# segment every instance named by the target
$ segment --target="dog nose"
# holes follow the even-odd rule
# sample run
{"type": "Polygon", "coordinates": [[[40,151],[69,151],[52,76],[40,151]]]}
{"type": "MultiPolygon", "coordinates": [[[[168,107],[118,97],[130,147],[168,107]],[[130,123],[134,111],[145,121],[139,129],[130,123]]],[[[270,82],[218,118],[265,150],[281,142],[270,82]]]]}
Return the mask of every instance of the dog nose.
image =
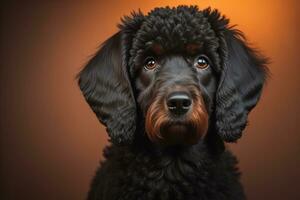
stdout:
{"type": "Polygon", "coordinates": [[[167,100],[167,106],[170,112],[177,115],[182,115],[184,114],[190,109],[192,102],[190,98],[187,94],[181,92],[178,92],[170,94],[167,100]]]}

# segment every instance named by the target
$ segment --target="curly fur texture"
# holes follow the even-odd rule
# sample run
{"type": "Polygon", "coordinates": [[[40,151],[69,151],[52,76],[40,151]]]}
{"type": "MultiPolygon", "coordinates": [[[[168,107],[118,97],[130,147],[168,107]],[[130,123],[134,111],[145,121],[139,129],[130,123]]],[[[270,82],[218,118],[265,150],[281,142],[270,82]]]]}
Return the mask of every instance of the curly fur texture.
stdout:
{"type": "Polygon", "coordinates": [[[108,161],[101,163],[101,170],[98,171],[92,184],[89,199],[119,199],[130,200],[137,199],[141,200],[156,199],[162,200],[167,199],[178,200],[183,199],[194,200],[198,199],[209,200],[245,199],[243,190],[238,180],[239,173],[236,167],[237,161],[229,152],[223,152],[221,156],[215,157],[211,156],[204,144],[200,144],[190,149],[182,149],[178,148],[169,150],[168,154],[146,148],[144,150],[127,147],[107,147],[104,151],[104,156],[108,161]]]}
{"type": "Polygon", "coordinates": [[[235,142],[240,137],[247,123],[248,114],[256,105],[260,97],[267,74],[267,60],[255,50],[249,47],[243,34],[229,25],[229,20],[216,10],[206,9],[200,10],[195,6],[179,6],[173,8],[167,7],[154,9],[146,15],[139,11],[123,18],[118,32],[106,41],[99,50],[78,75],[80,88],[85,98],[99,119],[107,128],[112,144],[104,150],[105,161],[101,162],[100,166],[92,183],[88,198],[89,200],[138,199],[163,199],[239,200],[246,199],[240,181],[236,158],[225,147],[224,142],[235,142]],[[192,107],[185,117],[179,119],[169,115],[165,102],[171,91],[176,92],[181,87],[192,98],[192,107]],[[203,70],[197,69],[193,63],[198,54],[205,55],[209,63],[210,68],[203,70]],[[165,125],[178,123],[182,126],[191,127],[190,131],[180,132],[172,129],[167,134],[162,132],[165,125]],[[145,60],[155,53],[158,61],[157,70],[145,70],[145,60]]]}

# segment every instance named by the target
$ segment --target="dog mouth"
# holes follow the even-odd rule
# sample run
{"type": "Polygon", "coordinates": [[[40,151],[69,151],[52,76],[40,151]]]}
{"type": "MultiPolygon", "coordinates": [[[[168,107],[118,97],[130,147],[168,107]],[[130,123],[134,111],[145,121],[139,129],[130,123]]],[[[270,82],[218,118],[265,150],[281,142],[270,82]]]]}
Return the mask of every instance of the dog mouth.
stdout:
{"type": "Polygon", "coordinates": [[[197,133],[197,129],[191,124],[189,124],[181,122],[178,122],[174,123],[167,123],[160,128],[160,135],[164,139],[160,142],[166,145],[178,145],[176,144],[191,145],[196,144],[199,140],[201,136],[197,133]]]}
{"type": "Polygon", "coordinates": [[[190,128],[183,124],[179,123],[178,124],[174,124],[166,126],[163,131],[167,132],[167,133],[171,132],[169,133],[180,134],[187,134],[185,133],[189,132],[189,130],[190,128]]]}

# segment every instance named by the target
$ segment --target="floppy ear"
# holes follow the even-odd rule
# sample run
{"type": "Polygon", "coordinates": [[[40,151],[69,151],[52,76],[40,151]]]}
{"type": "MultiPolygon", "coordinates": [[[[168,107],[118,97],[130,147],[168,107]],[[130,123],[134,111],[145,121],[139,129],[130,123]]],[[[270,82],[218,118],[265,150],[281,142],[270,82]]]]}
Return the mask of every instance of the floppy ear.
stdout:
{"type": "Polygon", "coordinates": [[[119,25],[120,31],[107,40],[96,54],[87,64],[77,76],[79,86],[86,100],[99,119],[99,121],[105,125],[108,133],[112,142],[116,144],[130,144],[133,142],[136,126],[136,104],[129,77],[128,72],[128,67],[129,53],[134,35],[144,20],[144,16],[141,11],[136,12],[132,12],[131,17],[125,16],[122,20],[122,24],[119,25]]]}
{"type": "Polygon", "coordinates": [[[215,127],[218,134],[225,142],[233,142],[240,138],[247,123],[248,114],[257,103],[260,97],[264,83],[268,74],[268,70],[266,66],[268,62],[266,58],[261,55],[258,51],[249,47],[243,34],[239,31],[228,26],[229,22],[229,19],[221,15],[217,9],[213,10],[209,7],[203,10],[203,14],[207,19],[219,40],[219,48],[218,53],[221,58],[220,77],[219,84],[216,95],[215,122],[216,120],[215,127]]]}
{"type": "Polygon", "coordinates": [[[87,64],[79,74],[78,76],[79,80],[79,86],[86,100],[101,122],[107,127],[107,131],[113,143],[122,144],[127,143],[131,143],[132,141],[135,130],[136,111],[134,98],[132,92],[131,86],[128,77],[125,63],[122,62],[121,39],[121,32],[118,32],[104,43],[101,48],[91,60],[87,64]]]}
{"type": "Polygon", "coordinates": [[[226,52],[226,58],[224,58],[222,70],[216,96],[216,128],[218,133],[223,140],[227,142],[233,142],[240,138],[247,123],[248,114],[257,103],[260,97],[267,73],[266,63],[267,65],[267,59],[260,55],[256,50],[252,49],[246,44],[244,36],[240,31],[227,28],[222,35],[222,39],[225,44],[223,48],[226,52]]]}

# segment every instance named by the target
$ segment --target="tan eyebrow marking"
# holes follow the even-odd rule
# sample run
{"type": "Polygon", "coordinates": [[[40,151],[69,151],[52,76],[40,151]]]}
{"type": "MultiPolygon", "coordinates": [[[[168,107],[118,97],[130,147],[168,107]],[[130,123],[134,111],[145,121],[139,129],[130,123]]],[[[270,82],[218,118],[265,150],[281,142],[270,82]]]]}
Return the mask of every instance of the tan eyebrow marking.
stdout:
{"type": "Polygon", "coordinates": [[[186,47],[186,51],[190,54],[196,54],[199,49],[201,49],[202,45],[203,44],[189,43],[191,44],[187,44],[186,47]]]}
{"type": "Polygon", "coordinates": [[[163,48],[160,44],[154,43],[151,48],[151,49],[154,53],[158,55],[162,55],[164,53],[164,49],[163,48]]]}

